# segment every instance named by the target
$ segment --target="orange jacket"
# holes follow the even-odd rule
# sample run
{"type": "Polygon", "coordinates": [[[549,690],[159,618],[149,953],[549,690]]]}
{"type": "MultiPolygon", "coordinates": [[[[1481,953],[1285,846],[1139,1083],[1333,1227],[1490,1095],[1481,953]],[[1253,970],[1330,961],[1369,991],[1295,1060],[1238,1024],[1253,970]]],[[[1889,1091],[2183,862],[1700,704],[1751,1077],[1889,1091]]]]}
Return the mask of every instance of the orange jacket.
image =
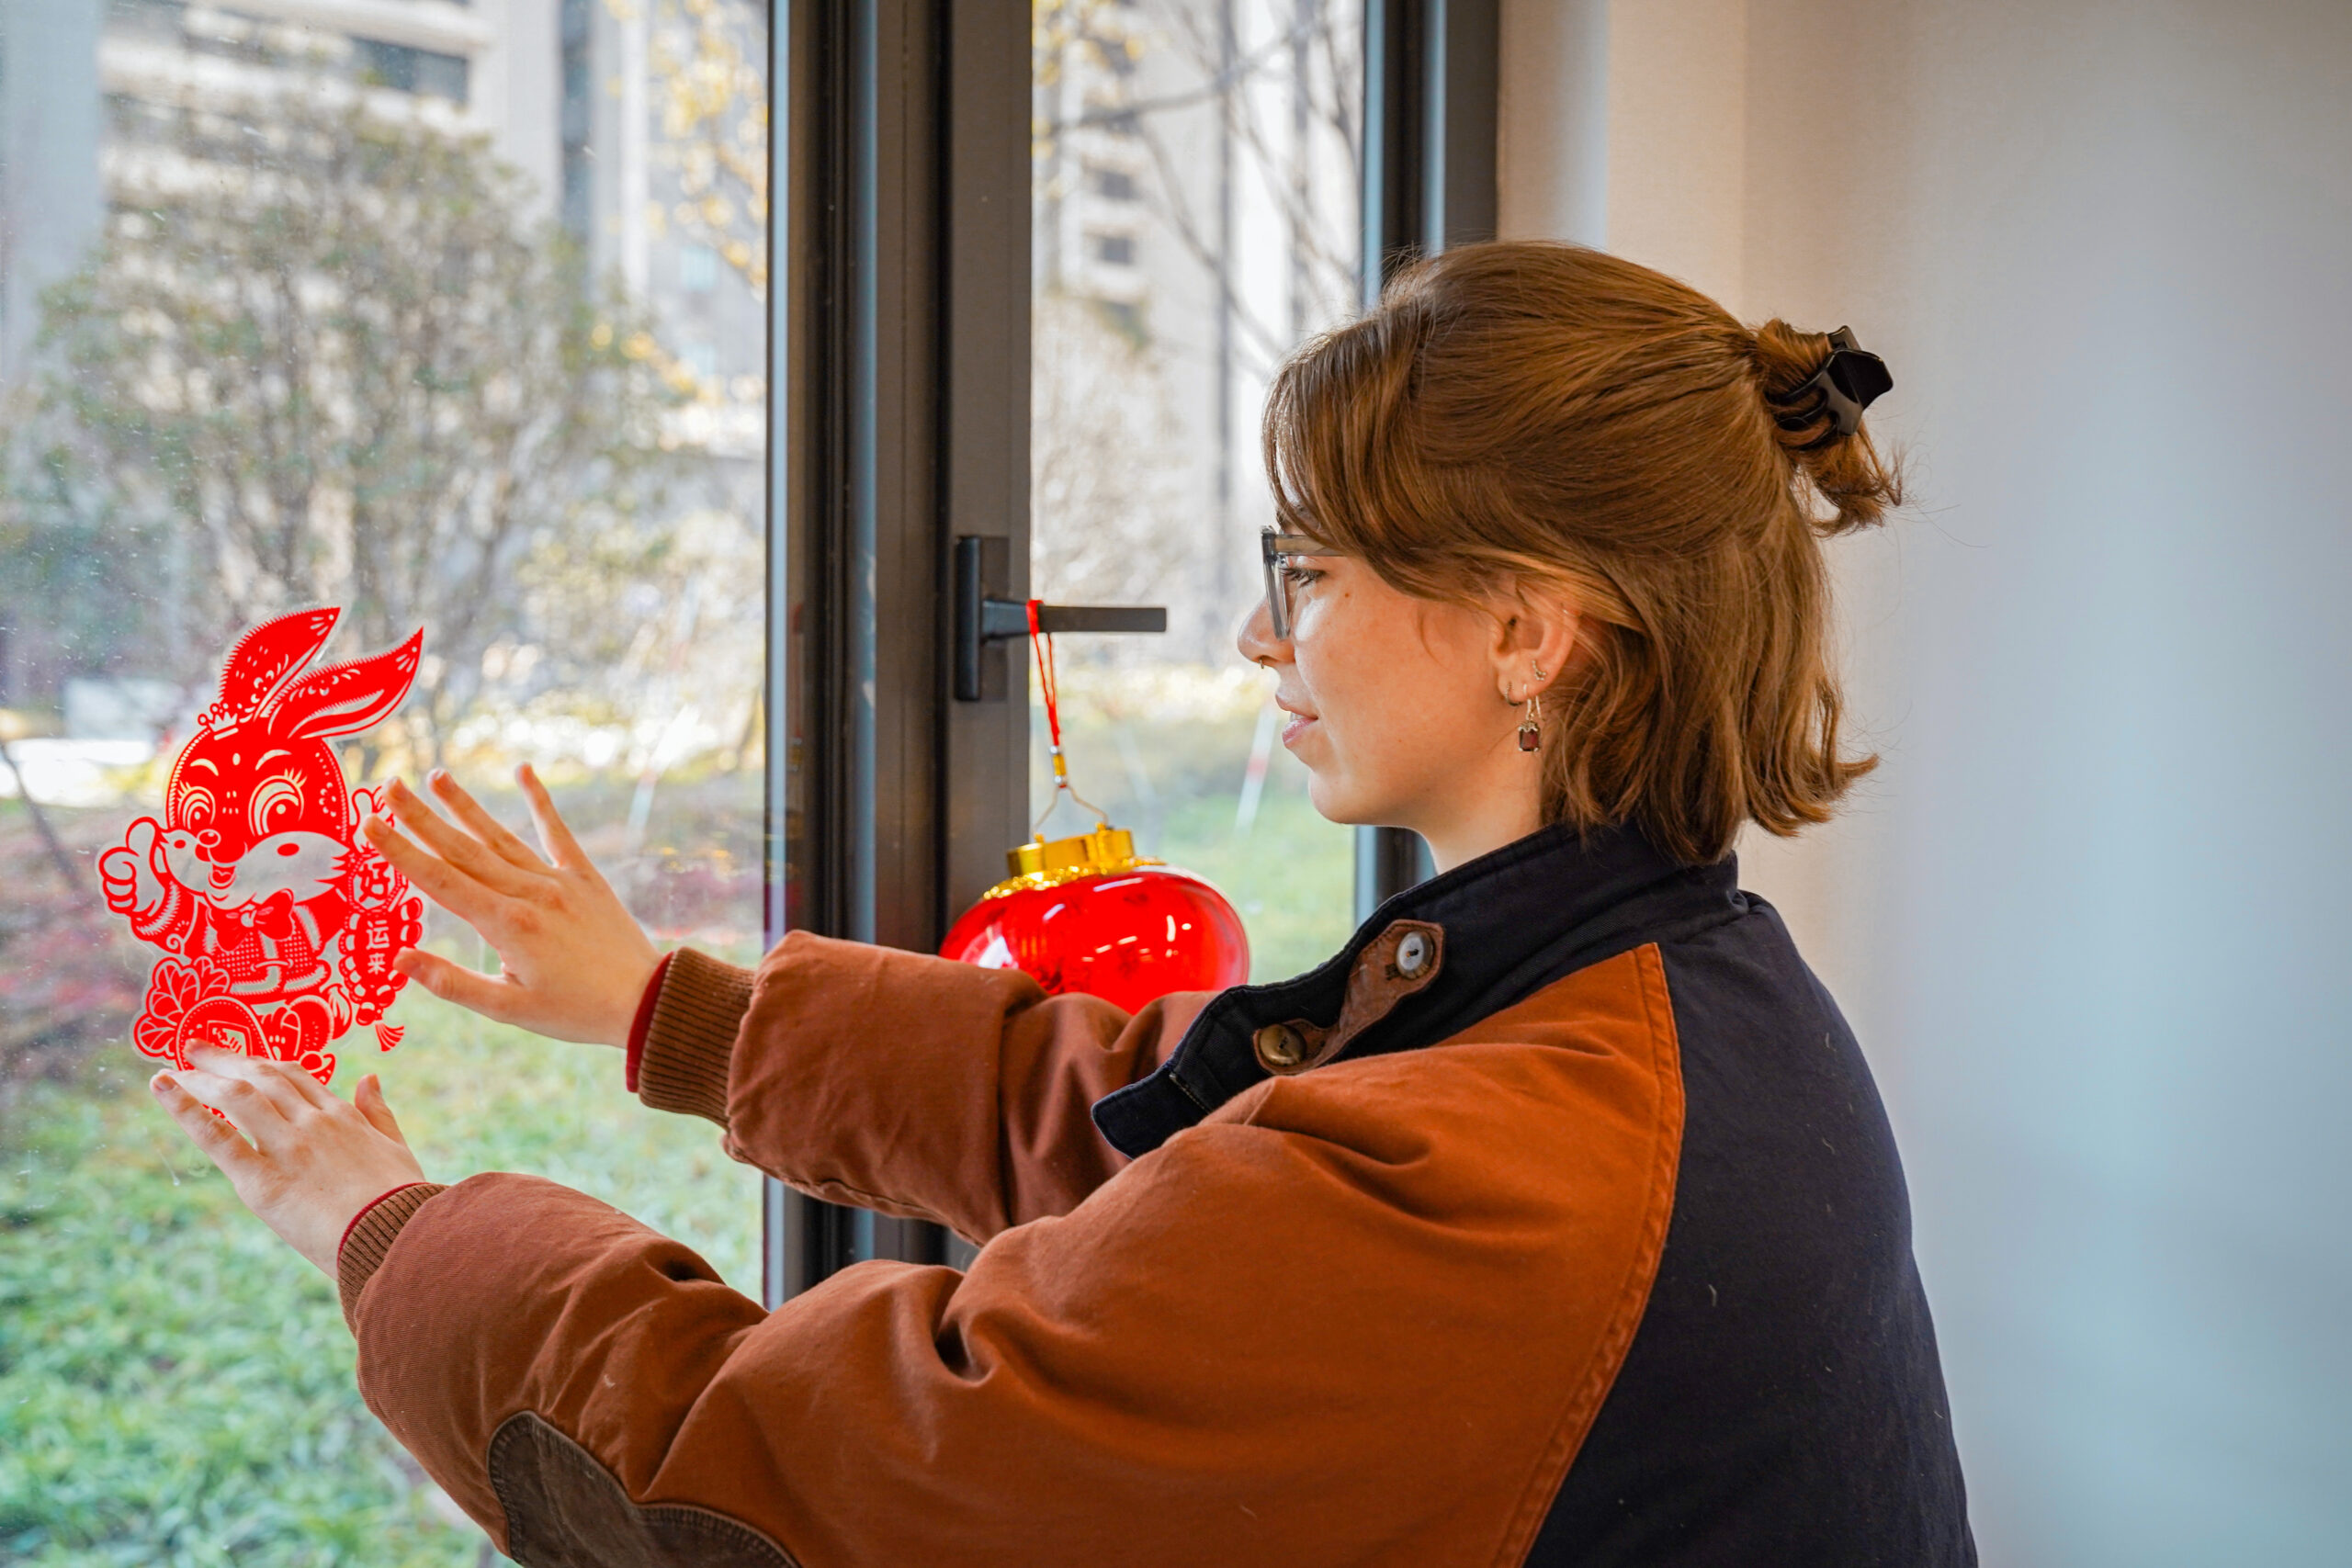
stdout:
{"type": "MultiPolygon", "coordinates": [[[[1483,861],[1380,914],[1332,964],[1292,986],[1169,998],[1131,1018],[1091,997],[1046,997],[1023,975],[796,933],[751,974],[682,951],[660,984],[639,1083],[646,1102],[718,1122],[730,1154],[822,1199],[942,1222],[980,1247],[969,1270],[874,1261],[854,1266],[770,1314],[725,1286],[694,1253],[595,1201],[540,1179],[498,1173],[401,1193],[362,1216],[344,1247],[342,1283],[367,1401],[440,1484],[524,1563],[1518,1564],[1575,1537],[1650,1562],[1668,1536],[1572,1517],[1583,1505],[1563,1483],[1602,1411],[1640,1427],[1593,1470],[1619,1497],[1664,1484],[1648,1521],[1688,1532],[1690,1440],[1611,1396],[1645,1321],[1677,1213],[1687,1105],[1671,956],[1720,927],[1778,919],[1730,888],[1660,864],[1652,880],[1712,919],[1696,940],[1662,908],[1667,942],[1622,930],[1623,899],[1570,897],[1513,939],[1489,927],[1524,890],[1483,861]],[[1604,955],[1559,942],[1600,905],[1604,955]]],[[[1893,1478],[1930,1562],[1966,1561],[1947,1428],[1925,1472],[1893,1478]]],[[[1853,1508],[1837,1485],[1795,1487],[1747,1540],[1831,1540],[1781,1516],[1853,1508]]],[[[1718,1431],[1732,1473],[1768,1472],[1788,1435],[1718,1431]]],[[[1857,1349],[1874,1404],[1906,1410],[1921,1397],[1892,1360],[1857,1349]]],[[[1590,853],[1545,835],[1513,864],[1590,853]]]]}

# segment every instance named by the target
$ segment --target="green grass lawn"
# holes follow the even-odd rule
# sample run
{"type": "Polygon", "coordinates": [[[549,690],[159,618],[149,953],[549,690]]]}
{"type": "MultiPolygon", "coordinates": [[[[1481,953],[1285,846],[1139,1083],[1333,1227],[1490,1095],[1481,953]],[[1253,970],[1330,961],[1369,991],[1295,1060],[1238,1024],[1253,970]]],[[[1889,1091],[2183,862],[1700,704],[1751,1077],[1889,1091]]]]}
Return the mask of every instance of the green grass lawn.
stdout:
{"type": "Polygon", "coordinates": [[[1303,793],[1269,793],[1248,833],[1236,833],[1231,801],[1216,797],[1182,802],[1167,812],[1160,836],[1160,856],[1209,880],[1225,894],[1241,916],[1250,942],[1252,982],[1285,979],[1320,964],[1340,948],[1353,930],[1353,833],[1317,816],[1303,793]]]}
{"type": "MultiPolygon", "coordinates": [[[[472,1568],[483,1538],[442,1517],[417,1471],[362,1405],[353,1382],[354,1350],[329,1282],[241,1209],[226,1183],[150,1101],[143,1060],[118,1046],[74,1085],[30,1084],[0,1136],[0,1562],[46,1565],[363,1564],[369,1568],[472,1568]]],[[[542,1174],[599,1196],[695,1247],[738,1288],[756,1288],[758,1176],[725,1157],[708,1123],[648,1111],[623,1089],[617,1052],[549,1043],[474,1019],[411,987],[394,1012],[411,1032],[398,1051],[378,1057],[361,1032],[346,1037],[338,1090],[376,1069],[429,1175],[444,1181],[491,1168],[542,1174]]]]}

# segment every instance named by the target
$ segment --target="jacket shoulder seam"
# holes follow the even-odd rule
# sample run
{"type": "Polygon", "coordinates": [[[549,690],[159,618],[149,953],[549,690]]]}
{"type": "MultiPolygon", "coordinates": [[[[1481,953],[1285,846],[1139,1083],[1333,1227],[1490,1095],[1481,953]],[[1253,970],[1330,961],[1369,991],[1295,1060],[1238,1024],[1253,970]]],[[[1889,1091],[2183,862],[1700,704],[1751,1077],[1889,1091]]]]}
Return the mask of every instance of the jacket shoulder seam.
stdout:
{"type": "Polygon", "coordinates": [[[1629,951],[1638,969],[1638,991],[1653,1078],[1657,1089],[1639,1246],[1617,1290],[1617,1303],[1579,1378],[1572,1384],[1548,1441],[1535,1460],[1493,1562],[1507,1568],[1521,1564],[1629,1353],[1662,1260],[1677,1182],[1684,1111],[1678,1037],[1659,947],[1654,941],[1629,951]]]}

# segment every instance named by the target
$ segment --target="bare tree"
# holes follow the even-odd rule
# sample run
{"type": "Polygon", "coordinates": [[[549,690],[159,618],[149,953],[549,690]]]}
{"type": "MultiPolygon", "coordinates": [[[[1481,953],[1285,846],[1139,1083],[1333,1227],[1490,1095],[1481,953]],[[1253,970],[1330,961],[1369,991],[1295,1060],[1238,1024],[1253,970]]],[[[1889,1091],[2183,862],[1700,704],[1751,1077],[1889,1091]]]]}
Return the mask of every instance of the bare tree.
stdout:
{"type": "MultiPolygon", "coordinates": [[[[1032,494],[1037,532],[1033,553],[1041,573],[1033,589],[1042,596],[1080,603],[1159,603],[1184,573],[1190,554],[1179,514],[1182,502],[1177,470],[1166,458],[1178,435],[1165,385],[1147,346],[1114,329],[1095,302],[1048,293],[1036,300],[1033,321],[1033,403],[1032,494]]],[[[1113,654],[1125,639],[1104,638],[1093,651],[1113,654]]]]}
{"type": "MultiPolygon", "coordinates": [[[[1125,378],[1185,387],[1186,412],[1174,442],[1149,448],[1153,460],[1179,471],[1168,508],[1127,525],[1133,548],[1170,555],[1159,593],[1172,608],[1168,655],[1219,658],[1230,614],[1249,578],[1241,526],[1259,499],[1249,412],[1253,396],[1305,334],[1356,305],[1362,76],[1350,8],[1329,0],[1040,0],[1034,11],[1035,164],[1042,297],[1098,294],[1133,344],[1088,375],[1105,385],[1125,378]]],[[[1040,563],[1055,560],[1064,522],[1051,513],[1041,473],[1037,521],[1040,563]]],[[[1037,439],[1056,444],[1048,401],[1040,398],[1037,439]]],[[[1111,462],[1137,462],[1146,449],[1133,446],[1111,462]]]]}
{"type": "Polygon", "coordinates": [[[1230,47],[1223,0],[1156,0],[1146,26],[1132,6],[1105,0],[1038,0],[1034,41],[1038,83],[1047,85],[1065,71],[1084,71],[1098,89],[1072,113],[1041,116],[1035,130],[1038,157],[1053,161],[1060,137],[1087,127],[1117,123],[1136,135],[1154,167],[1146,196],[1154,218],[1207,275],[1218,303],[1250,352],[1249,373],[1261,379],[1289,353],[1311,318],[1338,315],[1351,307],[1359,290],[1356,235],[1330,223],[1334,201],[1314,181],[1312,147],[1319,138],[1332,144],[1345,191],[1337,206],[1352,208],[1361,164],[1361,69],[1333,0],[1294,0],[1288,26],[1243,52],[1230,47]],[[1291,254],[1293,309],[1282,322],[1261,320],[1239,292],[1225,227],[1197,210],[1185,149],[1172,141],[1165,123],[1171,114],[1213,105],[1224,137],[1283,216],[1291,254]],[[1148,96],[1134,91],[1135,65],[1156,49],[1182,61],[1193,82],[1148,96]],[[1271,91],[1284,99],[1287,137],[1270,131],[1259,101],[1271,91]]]}

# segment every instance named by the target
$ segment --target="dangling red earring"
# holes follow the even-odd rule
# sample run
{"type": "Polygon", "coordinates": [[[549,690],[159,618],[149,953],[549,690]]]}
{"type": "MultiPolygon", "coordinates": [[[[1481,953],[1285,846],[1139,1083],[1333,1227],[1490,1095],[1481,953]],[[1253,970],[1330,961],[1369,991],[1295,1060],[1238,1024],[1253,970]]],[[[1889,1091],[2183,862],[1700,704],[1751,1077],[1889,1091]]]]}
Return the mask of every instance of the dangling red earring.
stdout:
{"type": "MultiPolygon", "coordinates": [[[[1535,752],[1540,747],[1540,692],[1531,692],[1527,704],[1527,712],[1517,732],[1518,749],[1523,752],[1535,752]]],[[[1544,676],[1539,666],[1533,668],[1535,681],[1541,682],[1544,676]]]]}

